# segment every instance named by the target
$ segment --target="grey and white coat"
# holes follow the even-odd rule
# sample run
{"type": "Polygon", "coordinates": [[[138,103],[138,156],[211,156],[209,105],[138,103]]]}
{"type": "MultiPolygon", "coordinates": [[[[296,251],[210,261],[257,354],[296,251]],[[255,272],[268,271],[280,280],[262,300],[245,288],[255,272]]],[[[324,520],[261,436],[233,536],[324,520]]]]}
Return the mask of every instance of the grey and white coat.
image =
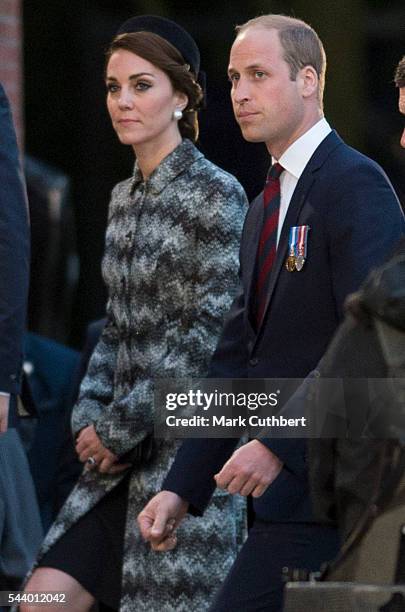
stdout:
{"type": "MultiPolygon", "coordinates": [[[[224,316],[230,306],[237,283],[239,241],[246,207],[246,197],[241,187],[233,177],[210,163],[189,140],[184,140],[158,167],[145,183],[136,163],[134,176],[113,188],[102,273],[109,290],[108,322],[92,357],[72,419],[74,434],[92,422],[104,445],[121,457],[153,431],[153,380],[162,378],[199,377],[205,375],[220,332],[224,316]]],[[[242,499],[218,491],[203,519],[187,518],[179,529],[177,549],[165,554],[153,552],[141,538],[136,523],[136,516],[151,497],[159,490],[177,449],[177,442],[157,441],[152,462],[131,468],[124,553],[121,611],[199,612],[207,609],[213,595],[233,562],[244,535],[244,504],[242,499]]],[[[40,557],[82,516],[122,479],[123,475],[105,475],[85,470],[50,530],[41,549],[40,557]]]]}

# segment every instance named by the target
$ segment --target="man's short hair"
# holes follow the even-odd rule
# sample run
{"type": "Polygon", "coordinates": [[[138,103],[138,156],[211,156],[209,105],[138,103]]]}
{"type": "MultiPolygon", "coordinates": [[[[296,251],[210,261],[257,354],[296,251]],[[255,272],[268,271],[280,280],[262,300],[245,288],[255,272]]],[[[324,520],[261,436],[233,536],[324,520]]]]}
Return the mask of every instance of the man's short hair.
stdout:
{"type": "Polygon", "coordinates": [[[405,55],[400,61],[398,64],[396,68],[394,77],[395,85],[399,88],[405,87],[405,55]]]}
{"type": "Polygon", "coordinates": [[[302,20],[282,15],[272,14],[268,14],[252,19],[243,24],[236,27],[237,35],[252,27],[259,27],[271,30],[276,30],[279,36],[280,42],[284,52],[284,59],[289,66],[291,80],[296,80],[297,73],[306,66],[312,66],[315,70],[318,76],[319,83],[318,96],[320,103],[322,102],[325,83],[326,63],[326,55],[321,41],[316,32],[306,23],[302,20]]]}

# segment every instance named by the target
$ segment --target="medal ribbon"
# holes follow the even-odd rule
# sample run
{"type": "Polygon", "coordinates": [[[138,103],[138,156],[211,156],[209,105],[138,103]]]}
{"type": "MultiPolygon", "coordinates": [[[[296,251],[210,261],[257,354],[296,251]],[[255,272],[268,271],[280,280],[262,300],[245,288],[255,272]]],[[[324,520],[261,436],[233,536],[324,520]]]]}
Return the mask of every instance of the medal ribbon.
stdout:
{"type": "Polygon", "coordinates": [[[307,241],[309,226],[307,225],[303,225],[305,226],[300,226],[296,229],[298,229],[298,255],[302,255],[305,259],[307,255],[307,241]]]}
{"type": "Polygon", "coordinates": [[[297,233],[298,227],[294,226],[290,228],[289,239],[289,255],[295,256],[297,254],[296,250],[297,242],[297,233]]]}

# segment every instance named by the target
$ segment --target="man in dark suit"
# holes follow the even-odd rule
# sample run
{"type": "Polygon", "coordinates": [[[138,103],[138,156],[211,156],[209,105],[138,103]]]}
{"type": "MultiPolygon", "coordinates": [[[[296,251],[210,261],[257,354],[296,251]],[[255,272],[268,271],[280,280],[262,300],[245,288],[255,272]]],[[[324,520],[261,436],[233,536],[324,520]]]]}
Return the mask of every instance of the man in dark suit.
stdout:
{"type": "MultiPolygon", "coordinates": [[[[278,15],[268,15],[252,20],[237,30],[237,36],[231,50],[229,70],[233,108],[244,137],[250,142],[264,142],[274,161],[265,190],[252,202],[245,223],[240,251],[241,287],[226,321],[209,373],[212,378],[302,378],[312,371],[323,354],[342,316],[344,298],[359,286],[369,270],[383,261],[394,247],[405,227],[398,201],[385,174],[374,162],[347,146],[323,118],[322,101],[326,62],[322,45],[314,31],[302,21],[278,15]]],[[[211,610],[217,612],[246,612],[256,610],[279,611],[282,606],[282,567],[287,566],[315,570],[337,552],[338,540],[334,527],[317,523],[312,514],[307,481],[306,445],[304,439],[254,439],[233,452],[238,440],[201,439],[184,442],[159,494],[151,500],[139,517],[140,530],[155,550],[166,550],[175,545],[174,530],[187,512],[198,515],[203,514],[216,484],[231,493],[252,496],[254,516],[249,535],[211,610]]]]}
{"type": "Polygon", "coordinates": [[[25,326],[29,273],[29,235],[28,212],[24,186],[22,181],[17,144],[8,101],[2,86],[0,84],[0,433],[5,432],[8,425],[15,426],[16,422],[15,397],[20,391],[23,337],[25,326]]]}

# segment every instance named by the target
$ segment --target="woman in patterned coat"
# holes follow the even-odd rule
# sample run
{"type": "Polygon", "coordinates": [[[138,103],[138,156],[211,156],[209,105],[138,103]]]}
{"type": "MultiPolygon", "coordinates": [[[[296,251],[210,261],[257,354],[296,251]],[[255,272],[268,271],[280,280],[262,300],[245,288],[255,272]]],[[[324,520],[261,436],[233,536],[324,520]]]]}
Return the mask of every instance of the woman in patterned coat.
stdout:
{"type": "MultiPolygon", "coordinates": [[[[204,518],[185,521],[179,547],[167,553],[156,553],[141,539],[135,517],[159,488],[176,452],[177,442],[156,439],[150,460],[130,461],[153,430],[153,383],[155,379],[204,376],[236,288],[239,242],[247,198],[235,178],[208,162],[192,142],[198,137],[197,112],[203,93],[196,81],[199,69],[199,52],[192,38],[177,25],[159,17],[136,17],[123,24],[106,57],[107,107],[120,142],[132,146],[136,157],[134,175],[114,188],[110,205],[103,273],[109,291],[108,322],[91,359],[73,415],[73,427],[78,455],[86,468],[45,539],[26,591],[66,591],[70,610],[89,610],[96,599],[110,608],[128,612],[199,612],[207,609],[215,591],[232,564],[244,534],[244,509],[242,499],[218,491],[204,518]]],[[[37,609],[27,604],[20,606],[23,611],[37,609]]]]}

